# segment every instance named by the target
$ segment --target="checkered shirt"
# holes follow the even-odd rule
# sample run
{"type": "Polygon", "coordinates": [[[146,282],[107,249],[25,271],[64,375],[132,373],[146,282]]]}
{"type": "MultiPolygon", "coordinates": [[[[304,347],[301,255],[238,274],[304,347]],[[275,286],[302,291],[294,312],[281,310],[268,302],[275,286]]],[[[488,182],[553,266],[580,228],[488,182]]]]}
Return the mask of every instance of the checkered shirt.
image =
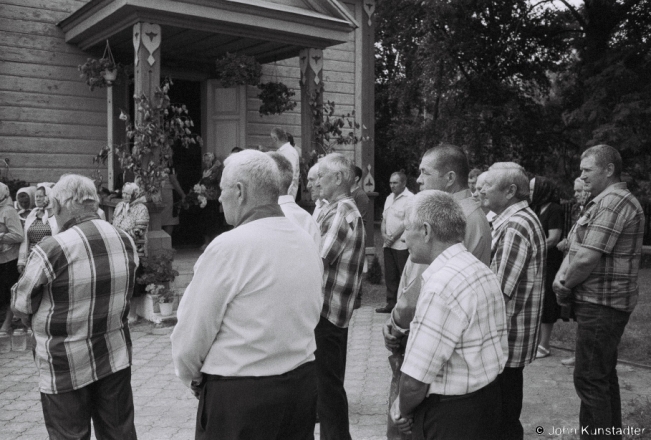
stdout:
{"type": "Polygon", "coordinates": [[[491,268],[499,280],[506,302],[506,312],[509,323],[508,343],[509,353],[506,366],[511,368],[522,367],[532,362],[535,356],[540,335],[539,330],[542,314],[542,307],[545,272],[546,250],[546,237],[539,220],[534,212],[529,207],[527,201],[521,201],[510,206],[493,220],[491,268]]]}
{"type": "Polygon", "coordinates": [[[93,215],[78,220],[76,224],[66,224],[59,234],[47,238],[33,249],[20,280],[12,289],[12,308],[26,314],[32,315],[32,327],[36,339],[35,360],[40,375],[39,388],[44,394],[57,394],[79,389],[131,365],[131,342],[127,319],[138,259],[134,242],[126,233],[93,215]]]}
{"type": "Polygon", "coordinates": [[[607,306],[622,311],[631,312],[637,303],[638,293],[638,273],[641,256],[645,223],[644,213],[638,201],[627,188],[624,182],[611,185],[587,204],[584,215],[580,217],[570,233],[570,246],[569,256],[570,262],[582,246],[602,253],[602,257],[594,270],[584,282],[576,286],[573,290],[575,300],[607,306]]]}
{"type": "Polygon", "coordinates": [[[326,262],[323,278],[324,303],[321,315],[335,325],[342,328],[347,328],[353,312],[355,299],[361,287],[363,265],[365,246],[365,233],[362,219],[352,197],[346,196],[324,206],[319,218],[319,225],[321,229],[321,256],[326,262]]]}
{"type": "Polygon", "coordinates": [[[405,356],[401,371],[422,382],[429,384],[429,394],[450,395],[464,395],[480,389],[493,382],[505,366],[507,349],[507,326],[504,302],[497,277],[487,266],[475,257],[460,243],[450,247],[440,254],[422,274],[423,282],[410,332],[405,356]]]}

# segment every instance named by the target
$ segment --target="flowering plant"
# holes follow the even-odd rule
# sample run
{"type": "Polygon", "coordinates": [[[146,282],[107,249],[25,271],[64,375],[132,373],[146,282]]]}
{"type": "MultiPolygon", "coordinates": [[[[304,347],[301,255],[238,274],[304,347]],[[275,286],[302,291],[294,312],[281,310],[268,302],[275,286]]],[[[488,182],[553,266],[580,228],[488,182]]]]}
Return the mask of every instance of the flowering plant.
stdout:
{"type": "Polygon", "coordinates": [[[172,265],[174,253],[173,251],[168,251],[156,255],[140,258],[140,263],[144,273],[136,279],[137,283],[143,285],[160,284],[172,281],[179,275],[178,271],[174,270],[172,265]]]}
{"type": "Polygon", "coordinates": [[[208,198],[207,200],[206,192],[207,190],[205,186],[201,184],[195,184],[193,188],[187,193],[185,199],[181,202],[184,209],[189,209],[191,204],[200,206],[200,208],[204,208],[207,204],[208,198]]]}
{"type": "Polygon", "coordinates": [[[158,303],[169,303],[173,302],[174,292],[170,289],[161,284],[156,284],[152,283],[147,285],[146,292],[152,295],[158,295],[158,303]]]}

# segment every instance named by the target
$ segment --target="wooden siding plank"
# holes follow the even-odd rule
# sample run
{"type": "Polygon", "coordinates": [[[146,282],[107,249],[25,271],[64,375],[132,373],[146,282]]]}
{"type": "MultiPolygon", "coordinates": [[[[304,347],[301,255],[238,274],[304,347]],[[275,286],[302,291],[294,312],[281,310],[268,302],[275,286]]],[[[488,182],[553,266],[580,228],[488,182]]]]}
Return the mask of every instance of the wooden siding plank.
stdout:
{"type": "Polygon", "coordinates": [[[39,137],[68,139],[73,137],[78,139],[97,140],[106,140],[106,127],[84,126],[76,124],[71,124],[67,125],[61,124],[50,124],[26,122],[0,121],[0,136],[34,136],[39,137]]]}
{"type": "Polygon", "coordinates": [[[330,82],[347,83],[354,84],[355,82],[354,76],[349,73],[328,71],[330,72],[324,72],[323,78],[326,83],[330,82]]]}
{"type": "MultiPolygon", "coordinates": [[[[44,50],[22,48],[6,46],[3,41],[0,45],[0,51],[3,61],[10,62],[33,64],[45,64],[49,67],[57,66],[58,67],[72,67],[76,70],[78,65],[83,64],[89,56],[85,54],[81,53],[74,54],[44,50]]],[[[79,77],[79,71],[76,76],[79,77]]]]}
{"type": "MultiPolygon", "coordinates": [[[[0,62],[0,74],[36,78],[51,79],[69,81],[79,80],[81,83],[80,73],[76,66],[53,66],[30,63],[8,62],[0,62]]],[[[82,60],[80,64],[86,61],[82,60]]]]}
{"type": "Polygon", "coordinates": [[[77,169],[82,168],[93,168],[93,160],[94,154],[65,154],[59,153],[55,154],[47,153],[26,153],[8,153],[3,156],[9,158],[12,168],[73,168],[77,169]]]}
{"type": "Polygon", "coordinates": [[[45,108],[38,109],[22,107],[6,107],[0,106],[0,120],[8,121],[29,122],[49,123],[74,124],[93,126],[106,127],[107,119],[105,112],[94,112],[74,110],[57,110],[45,108]]]}
{"type": "Polygon", "coordinates": [[[24,76],[18,76],[0,75],[0,90],[47,94],[76,97],[92,100],[97,100],[105,103],[106,99],[106,89],[97,89],[91,93],[88,87],[82,79],[78,78],[66,81],[53,79],[36,79],[24,76]]]}
{"type": "Polygon", "coordinates": [[[13,32],[8,32],[4,29],[0,31],[0,40],[4,45],[19,48],[37,49],[55,52],[73,54],[77,54],[85,58],[89,55],[72,45],[65,43],[62,36],[54,36],[31,34],[25,34],[13,32]]]}
{"type": "Polygon", "coordinates": [[[33,22],[24,20],[5,18],[0,15],[0,29],[10,32],[14,32],[20,34],[37,35],[55,37],[64,39],[64,34],[62,30],[55,25],[55,23],[49,23],[33,22]]]}
{"type": "Polygon", "coordinates": [[[89,167],[77,168],[68,167],[56,168],[18,168],[20,169],[12,168],[11,171],[11,178],[24,180],[32,184],[35,184],[41,182],[56,182],[63,174],[70,173],[80,174],[89,177],[91,176],[94,169],[94,167],[90,166],[89,167]]]}
{"type": "Polygon", "coordinates": [[[352,74],[354,73],[354,63],[348,62],[336,61],[324,59],[323,66],[323,71],[324,75],[329,71],[344,72],[348,72],[352,74]]]}
{"type": "Polygon", "coordinates": [[[57,1],[49,0],[3,0],[1,4],[20,6],[24,7],[37,8],[42,10],[46,10],[64,12],[69,15],[84,6],[89,1],[85,0],[55,0],[57,1]]]}
{"type": "Polygon", "coordinates": [[[0,17],[7,18],[13,20],[20,20],[41,23],[50,23],[55,24],[68,17],[71,13],[51,10],[44,10],[40,8],[31,8],[23,6],[4,5],[0,10],[0,17]]]}
{"type": "Polygon", "coordinates": [[[83,97],[78,98],[65,96],[49,95],[45,94],[8,91],[0,91],[0,100],[4,105],[13,106],[20,106],[40,108],[80,110],[98,112],[105,111],[106,105],[105,99],[91,99],[83,97]]]}
{"type": "Polygon", "coordinates": [[[65,154],[96,154],[105,143],[101,141],[91,141],[79,139],[56,139],[32,136],[27,137],[23,136],[12,136],[10,137],[0,137],[0,149],[4,153],[42,153],[56,154],[60,153],[65,154]]]}

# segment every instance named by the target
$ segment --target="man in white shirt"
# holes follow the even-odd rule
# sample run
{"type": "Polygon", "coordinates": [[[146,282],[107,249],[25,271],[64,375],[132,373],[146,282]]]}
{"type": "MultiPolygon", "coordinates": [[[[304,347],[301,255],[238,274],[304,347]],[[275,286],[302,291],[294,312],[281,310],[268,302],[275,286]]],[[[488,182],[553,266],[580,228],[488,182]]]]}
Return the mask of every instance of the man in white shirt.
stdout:
{"type": "Polygon", "coordinates": [[[323,304],[321,289],[323,265],[318,249],[309,235],[284,216],[277,202],[279,194],[279,172],[272,158],[259,151],[245,150],[226,159],[220,186],[222,193],[220,197],[226,220],[234,229],[219,236],[211,242],[194,267],[194,276],[181,301],[178,312],[178,322],[171,337],[173,359],[177,376],[193,390],[199,401],[195,439],[229,438],[268,439],[312,438],[316,411],[315,331],[323,304]]]}
{"type": "Polygon", "coordinates": [[[292,182],[292,165],[285,157],[277,152],[270,152],[268,153],[276,163],[280,174],[280,183],[279,190],[281,194],[278,199],[278,203],[286,217],[309,234],[313,239],[317,247],[320,248],[321,238],[321,232],[314,218],[306,211],[297,204],[292,196],[287,194],[292,182]]]}
{"type": "Polygon", "coordinates": [[[277,127],[272,129],[270,136],[272,138],[274,150],[286,157],[292,165],[293,169],[293,178],[289,193],[295,200],[298,190],[300,171],[300,158],[297,149],[292,146],[289,141],[288,134],[284,129],[277,127]]]}
{"type": "Polygon", "coordinates": [[[311,199],[315,202],[315,208],[312,214],[313,219],[318,222],[318,219],[321,212],[328,203],[328,201],[322,198],[319,189],[315,186],[318,178],[318,173],[319,163],[313,165],[308,172],[307,179],[308,180],[307,187],[310,191],[311,195],[311,199]]]}
{"type": "Polygon", "coordinates": [[[394,172],[390,178],[390,185],[392,193],[388,196],[385,202],[381,230],[384,242],[383,249],[385,272],[386,296],[386,305],[375,309],[377,313],[390,313],[397,302],[397,293],[401,275],[403,271],[409,255],[403,234],[405,229],[404,222],[405,209],[407,202],[414,195],[406,188],[407,178],[403,172],[394,172]]]}

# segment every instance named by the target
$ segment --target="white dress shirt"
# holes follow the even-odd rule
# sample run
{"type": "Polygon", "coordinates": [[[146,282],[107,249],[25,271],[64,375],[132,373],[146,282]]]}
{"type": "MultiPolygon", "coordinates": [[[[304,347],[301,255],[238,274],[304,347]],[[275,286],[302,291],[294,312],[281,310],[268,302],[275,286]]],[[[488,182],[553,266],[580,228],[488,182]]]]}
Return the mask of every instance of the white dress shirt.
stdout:
{"type": "MultiPolygon", "coordinates": [[[[388,196],[385,202],[383,216],[385,223],[386,233],[389,235],[393,235],[394,231],[404,228],[404,223],[405,211],[408,201],[414,194],[406,188],[397,197],[393,192],[388,196]]],[[[393,242],[389,248],[397,250],[407,250],[404,231],[403,234],[393,242]]]]}
{"type": "Polygon", "coordinates": [[[279,197],[278,202],[283,212],[287,218],[307,232],[311,236],[318,248],[320,248],[321,240],[321,232],[314,218],[306,211],[297,204],[296,203],[293,196],[289,195],[283,195],[279,197]]]}
{"type": "Polygon", "coordinates": [[[194,275],[182,298],[178,311],[178,322],[171,336],[173,359],[177,376],[188,386],[192,380],[200,380],[203,373],[224,376],[267,376],[283,374],[313,360],[316,347],[314,330],[319,320],[323,302],[321,285],[323,266],[318,249],[309,235],[285,217],[266,217],[243,224],[213,240],[194,266],[194,275]]]}
{"type": "Polygon", "coordinates": [[[294,197],[295,200],[298,190],[298,184],[300,173],[300,158],[297,150],[289,143],[285,143],[276,151],[289,160],[292,165],[293,169],[293,177],[292,184],[289,189],[288,194],[294,197]]]}

